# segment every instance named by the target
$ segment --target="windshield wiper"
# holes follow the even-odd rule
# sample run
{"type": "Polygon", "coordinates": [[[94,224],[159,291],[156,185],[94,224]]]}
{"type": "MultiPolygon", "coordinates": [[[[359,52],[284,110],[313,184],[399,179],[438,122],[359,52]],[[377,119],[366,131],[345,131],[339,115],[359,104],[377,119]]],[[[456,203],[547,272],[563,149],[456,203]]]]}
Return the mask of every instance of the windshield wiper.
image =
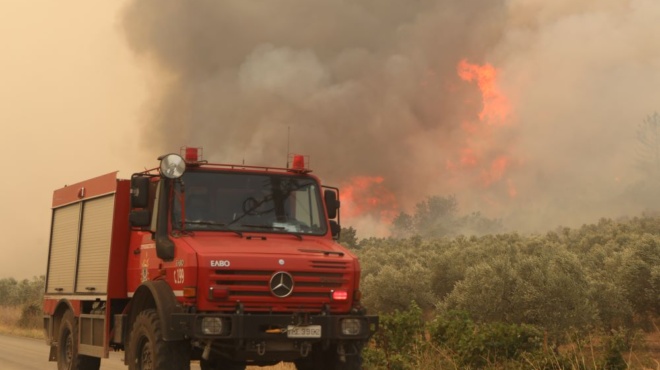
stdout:
{"type": "Polygon", "coordinates": [[[240,224],[240,226],[245,227],[257,228],[275,230],[285,230],[285,227],[269,225],[261,224],[240,224]]]}
{"type": "Polygon", "coordinates": [[[286,234],[289,234],[294,236],[301,240],[303,239],[301,235],[299,233],[287,231],[286,232],[286,227],[261,224],[241,224],[240,226],[244,227],[248,227],[255,228],[272,230],[285,231],[286,234]]]}
{"type": "Polygon", "coordinates": [[[188,220],[183,222],[186,224],[201,225],[220,226],[227,226],[226,224],[222,223],[215,222],[211,221],[200,221],[188,220]]]}
{"type": "Polygon", "coordinates": [[[227,227],[228,225],[224,223],[222,223],[211,221],[194,221],[190,220],[192,221],[185,221],[184,224],[189,225],[195,225],[214,226],[222,227],[218,229],[213,229],[213,230],[233,232],[241,237],[243,237],[243,236],[242,232],[227,227]]]}

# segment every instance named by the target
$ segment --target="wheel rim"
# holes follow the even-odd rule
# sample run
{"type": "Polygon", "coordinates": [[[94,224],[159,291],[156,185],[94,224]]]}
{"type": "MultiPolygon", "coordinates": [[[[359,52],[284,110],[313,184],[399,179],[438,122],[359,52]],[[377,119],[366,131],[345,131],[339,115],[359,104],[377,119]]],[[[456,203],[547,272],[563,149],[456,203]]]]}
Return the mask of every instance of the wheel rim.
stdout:
{"type": "Polygon", "coordinates": [[[137,369],[144,370],[153,370],[153,355],[149,341],[147,338],[142,338],[140,342],[139,350],[138,354],[138,358],[137,360],[139,365],[137,369]]]}

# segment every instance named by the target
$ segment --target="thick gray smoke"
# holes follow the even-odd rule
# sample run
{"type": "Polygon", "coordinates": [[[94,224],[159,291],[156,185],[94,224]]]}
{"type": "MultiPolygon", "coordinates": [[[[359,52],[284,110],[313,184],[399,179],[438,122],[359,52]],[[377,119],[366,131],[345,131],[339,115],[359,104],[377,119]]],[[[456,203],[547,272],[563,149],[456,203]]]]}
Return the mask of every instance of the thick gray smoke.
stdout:
{"type": "Polygon", "coordinates": [[[640,177],[634,166],[635,130],[645,116],[660,108],[660,38],[660,3],[653,0],[628,1],[456,0],[351,0],[196,1],[146,0],[131,2],[122,18],[129,44],[154,72],[143,132],[144,142],[158,152],[177,150],[182,145],[201,146],[210,161],[285,166],[288,151],[310,155],[312,168],[329,184],[346,185],[359,179],[379,179],[367,193],[382,194],[391,201],[368,209],[376,222],[381,211],[406,211],[428,195],[456,195],[463,212],[479,211],[491,217],[503,218],[508,227],[530,230],[638,212],[645,207],[621,197],[640,177]],[[484,104],[477,82],[461,80],[456,69],[462,60],[480,66],[491,64],[498,70],[497,83],[511,110],[497,125],[478,119],[484,104]]]}

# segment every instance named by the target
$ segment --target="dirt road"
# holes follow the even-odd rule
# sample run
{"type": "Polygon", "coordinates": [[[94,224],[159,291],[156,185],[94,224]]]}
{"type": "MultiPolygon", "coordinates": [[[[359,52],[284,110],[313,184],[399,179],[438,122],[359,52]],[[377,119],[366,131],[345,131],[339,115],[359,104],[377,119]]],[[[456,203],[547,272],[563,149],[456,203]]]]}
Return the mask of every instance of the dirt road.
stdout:
{"type": "MultiPolygon", "coordinates": [[[[0,369],[5,370],[56,370],[57,366],[55,362],[48,362],[49,349],[44,340],[40,340],[14,336],[0,335],[0,369]]],[[[127,368],[123,363],[123,352],[111,353],[109,359],[102,359],[101,364],[101,370],[126,370],[127,368]]],[[[198,370],[200,369],[198,364],[193,363],[190,370],[198,370]]]]}
{"type": "MultiPolygon", "coordinates": [[[[0,335],[0,370],[56,370],[57,366],[55,362],[48,362],[49,349],[44,340],[5,335],[0,335]]],[[[101,360],[101,370],[126,370],[127,368],[123,363],[123,351],[116,353],[110,353],[110,358],[101,360]]],[[[273,367],[256,368],[265,370],[270,369],[277,370],[294,369],[285,365],[278,365],[273,367]]],[[[191,365],[191,370],[200,370],[199,364],[194,362],[191,365]]]]}

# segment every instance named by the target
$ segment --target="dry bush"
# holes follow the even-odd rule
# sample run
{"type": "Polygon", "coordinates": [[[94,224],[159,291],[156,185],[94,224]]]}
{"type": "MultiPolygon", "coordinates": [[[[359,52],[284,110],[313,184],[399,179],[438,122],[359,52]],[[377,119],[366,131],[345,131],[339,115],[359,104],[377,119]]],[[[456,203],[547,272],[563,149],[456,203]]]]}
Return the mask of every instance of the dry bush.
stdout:
{"type": "Polygon", "coordinates": [[[41,329],[41,325],[35,328],[33,324],[26,328],[19,327],[19,323],[23,314],[23,308],[16,306],[0,306],[0,333],[23,336],[33,338],[38,338],[40,339],[44,337],[43,329],[41,329]]]}
{"type": "Polygon", "coordinates": [[[19,319],[21,315],[21,311],[20,307],[16,306],[0,306],[0,328],[3,328],[15,326],[19,319]]]}

